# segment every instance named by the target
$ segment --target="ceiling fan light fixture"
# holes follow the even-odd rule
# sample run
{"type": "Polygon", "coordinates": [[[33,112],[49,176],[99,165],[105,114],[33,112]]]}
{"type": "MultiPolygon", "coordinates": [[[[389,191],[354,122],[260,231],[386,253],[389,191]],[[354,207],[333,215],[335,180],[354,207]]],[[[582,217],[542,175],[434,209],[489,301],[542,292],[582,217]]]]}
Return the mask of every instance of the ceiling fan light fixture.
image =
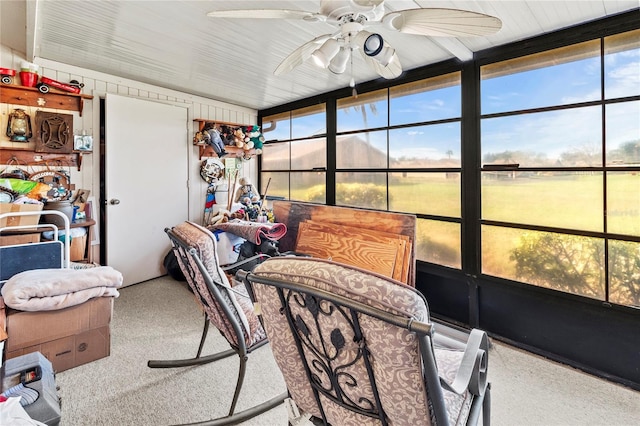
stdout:
{"type": "Polygon", "coordinates": [[[342,47],[340,50],[330,62],[328,69],[332,72],[336,74],[340,74],[344,73],[346,69],[347,63],[350,57],[350,49],[346,47],[342,47]]]}
{"type": "Polygon", "coordinates": [[[376,33],[371,33],[373,34],[368,35],[365,40],[363,44],[363,50],[366,55],[371,57],[375,57],[383,50],[384,46],[384,42],[382,36],[376,33]]]}
{"type": "Polygon", "coordinates": [[[393,60],[394,59],[395,49],[387,46],[385,46],[378,55],[374,56],[373,58],[378,61],[381,65],[385,67],[389,65],[393,60]]]}
{"type": "Polygon", "coordinates": [[[339,43],[333,38],[328,38],[322,45],[322,46],[312,53],[312,57],[315,63],[319,66],[323,68],[327,68],[330,64],[332,60],[339,53],[340,49],[339,43]]]}

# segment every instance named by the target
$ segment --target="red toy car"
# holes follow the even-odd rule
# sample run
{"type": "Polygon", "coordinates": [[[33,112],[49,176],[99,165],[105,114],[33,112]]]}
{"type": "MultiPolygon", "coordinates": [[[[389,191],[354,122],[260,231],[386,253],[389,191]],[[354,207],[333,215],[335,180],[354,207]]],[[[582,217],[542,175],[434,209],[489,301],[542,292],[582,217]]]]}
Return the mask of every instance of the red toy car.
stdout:
{"type": "Polygon", "coordinates": [[[48,93],[50,89],[50,86],[57,88],[61,90],[78,94],[80,93],[82,87],[85,85],[74,80],[69,83],[64,83],[45,77],[41,77],[40,82],[37,86],[39,91],[42,93],[48,93]]]}
{"type": "Polygon", "coordinates": [[[5,84],[11,84],[12,82],[12,77],[16,76],[16,72],[14,69],[0,68],[0,70],[1,82],[5,84]]]}

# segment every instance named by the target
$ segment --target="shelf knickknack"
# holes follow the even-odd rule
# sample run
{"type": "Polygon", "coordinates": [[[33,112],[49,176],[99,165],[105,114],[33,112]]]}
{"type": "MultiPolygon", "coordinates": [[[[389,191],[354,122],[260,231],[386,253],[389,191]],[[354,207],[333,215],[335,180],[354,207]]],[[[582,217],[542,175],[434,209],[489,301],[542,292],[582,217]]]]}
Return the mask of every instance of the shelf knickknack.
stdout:
{"type": "Polygon", "coordinates": [[[35,128],[36,132],[35,147],[35,152],[69,154],[73,152],[73,115],[69,114],[63,114],[55,112],[36,111],[36,123],[35,128]]]}
{"type": "MultiPolygon", "coordinates": [[[[70,93],[53,90],[45,94],[41,93],[37,88],[10,84],[3,81],[0,85],[0,104],[19,105],[41,108],[46,108],[73,111],[77,111],[82,118],[84,101],[93,99],[92,95],[70,93]]],[[[13,158],[17,158],[26,164],[35,165],[45,164],[52,161],[62,161],[66,164],[74,166],[80,171],[82,162],[82,151],[73,151],[69,153],[62,153],[58,151],[49,153],[45,152],[37,152],[32,148],[16,148],[0,147],[0,164],[5,164],[13,158]]],[[[34,138],[36,130],[34,126],[34,138]]]]}
{"type": "Polygon", "coordinates": [[[198,123],[198,130],[194,136],[193,144],[199,146],[199,155],[201,160],[204,157],[217,157],[222,158],[226,156],[231,156],[245,160],[248,160],[262,153],[264,138],[260,130],[260,126],[254,125],[244,125],[236,123],[223,122],[203,119],[195,119],[194,121],[198,123]]]}

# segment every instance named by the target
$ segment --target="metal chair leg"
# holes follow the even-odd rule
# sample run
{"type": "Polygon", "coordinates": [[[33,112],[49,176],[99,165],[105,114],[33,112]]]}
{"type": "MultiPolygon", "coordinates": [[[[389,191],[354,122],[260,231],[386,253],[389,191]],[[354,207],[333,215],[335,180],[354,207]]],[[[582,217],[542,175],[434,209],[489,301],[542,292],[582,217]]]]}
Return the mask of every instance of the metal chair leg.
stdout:
{"type": "Polygon", "coordinates": [[[240,357],[240,362],[237,382],[229,414],[230,417],[234,413],[235,407],[242,387],[245,374],[246,370],[246,366],[248,357],[244,356],[245,357],[240,357]]]}
{"type": "Polygon", "coordinates": [[[238,353],[235,349],[231,349],[221,352],[203,357],[201,355],[208,332],[210,323],[208,317],[205,317],[205,322],[201,339],[196,357],[192,358],[176,360],[149,360],[147,364],[149,368],[172,368],[183,367],[207,364],[230,356],[238,354],[238,353]]]}
{"type": "Polygon", "coordinates": [[[491,386],[490,382],[487,386],[484,397],[483,406],[483,426],[490,426],[491,408],[490,410],[491,404],[491,397],[490,392],[491,386]]]}
{"type": "Polygon", "coordinates": [[[209,319],[205,314],[205,321],[203,331],[200,342],[198,351],[196,357],[198,359],[201,355],[208,332],[210,323],[209,319]]]}
{"type": "Polygon", "coordinates": [[[235,425],[255,417],[265,412],[270,410],[283,403],[285,399],[289,397],[288,392],[286,392],[265,402],[232,415],[206,421],[181,425],[179,426],[220,426],[235,425]]]}
{"type": "Polygon", "coordinates": [[[183,367],[207,364],[237,354],[236,350],[230,349],[225,351],[203,357],[199,357],[187,359],[173,360],[149,360],[147,364],[149,368],[170,368],[183,367]]]}

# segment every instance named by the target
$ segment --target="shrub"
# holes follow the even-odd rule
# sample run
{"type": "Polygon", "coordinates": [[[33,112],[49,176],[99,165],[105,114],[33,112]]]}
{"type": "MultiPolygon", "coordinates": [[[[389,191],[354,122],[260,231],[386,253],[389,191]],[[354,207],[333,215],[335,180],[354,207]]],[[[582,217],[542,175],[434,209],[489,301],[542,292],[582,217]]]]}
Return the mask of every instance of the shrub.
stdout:
{"type": "MultiPolygon", "coordinates": [[[[516,277],[530,283],[545,287],[598,299],[605,300],[605,266],[604,245],[602,239],[543,232],[527,232],[520,239],[520,244],[512,253],[510,257],[516,264],[516,277]]],[[[611,241],[609,247],[610,270],[609,275],[609,298],[611,302],[633,306],[640,306],[640,244],[621,241],[611,241]]]]}
{"type": "MultiPolygon", "coordinates": [[[[341,183],[336,185],[336,205],[343,205],[383,210],[387,209],[386,188],[387,187],[370,183],[341,183]]],[[[322,185],[316,185],[308,190],[306,194],[306,201],[325,203],[325,187],[322,185]]]]}

